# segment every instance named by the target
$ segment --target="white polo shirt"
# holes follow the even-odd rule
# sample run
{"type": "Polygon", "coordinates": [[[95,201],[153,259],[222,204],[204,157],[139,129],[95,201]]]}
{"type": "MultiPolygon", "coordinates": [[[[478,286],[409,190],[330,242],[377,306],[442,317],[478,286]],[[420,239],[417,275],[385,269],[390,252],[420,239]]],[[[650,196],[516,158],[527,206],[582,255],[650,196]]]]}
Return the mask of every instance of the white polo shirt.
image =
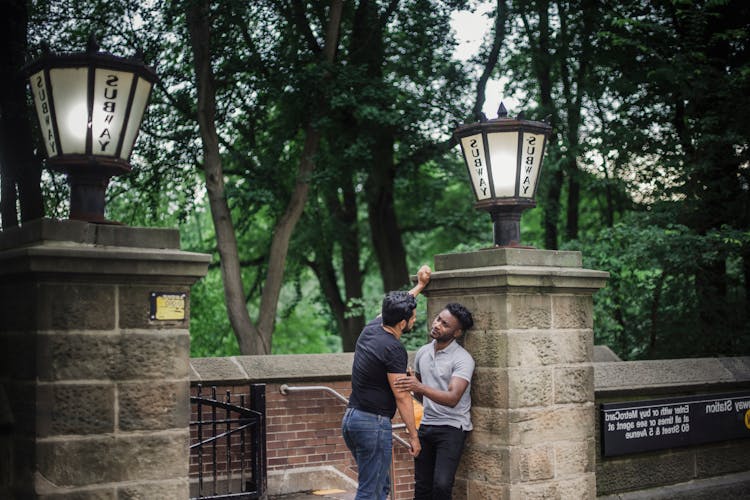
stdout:
{"type": "Polygon", "coordinates": [[[447,425],[468,431],[473,429],[470,414],[471,403],[470,390],[475,363],[471,355],[460,345],[455,340],[444,349],[435,352],[435,339],[429,344],[422,346],[415,355],[415,371],[420,377],[423,384],[446,392],[452,377],[458,377],[470,382],[457,405],[453,408],[435,403],[427,397],[423,397],[424,412],[421,424],[432,425],[447,425]]]}

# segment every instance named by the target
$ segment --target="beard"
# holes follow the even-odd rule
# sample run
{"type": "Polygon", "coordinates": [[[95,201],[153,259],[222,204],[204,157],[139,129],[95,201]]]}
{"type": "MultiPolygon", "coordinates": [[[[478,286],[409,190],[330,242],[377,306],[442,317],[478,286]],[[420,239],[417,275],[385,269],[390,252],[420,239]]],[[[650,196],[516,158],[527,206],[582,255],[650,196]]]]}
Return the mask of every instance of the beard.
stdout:
{"type": "Polygon", "coordinates": [[[430,338],[437,341],[441,343],[445,343],[450,341],[455,338],[454,331],[440,333],[434,329],[430,331],[430,338]]]}
{"type": "Polygon", "coordinates": [[[413,331],[416,321],[411,321],[407,320],[406,323],[405,327],[402,329],[402,333],[408,333],[412,331],[413,331]]]}

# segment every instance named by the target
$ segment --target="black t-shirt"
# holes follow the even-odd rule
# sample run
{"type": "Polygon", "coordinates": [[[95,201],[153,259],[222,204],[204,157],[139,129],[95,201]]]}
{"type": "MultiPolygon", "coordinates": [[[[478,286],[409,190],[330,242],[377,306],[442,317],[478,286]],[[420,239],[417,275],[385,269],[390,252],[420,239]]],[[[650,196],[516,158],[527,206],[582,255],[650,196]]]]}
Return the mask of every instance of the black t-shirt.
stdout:
{"type": "Polygon", "coordinates": [[[408,358],[406,350],[400,341],[382,327],[382,319],[378,317],[367,324],[361,333],[356,344],[352,372],[352,390],[348,406],[364,411],[393,418],[396,410],[396,401],[387,379],[387,373],[406,373],[408,358]]]}

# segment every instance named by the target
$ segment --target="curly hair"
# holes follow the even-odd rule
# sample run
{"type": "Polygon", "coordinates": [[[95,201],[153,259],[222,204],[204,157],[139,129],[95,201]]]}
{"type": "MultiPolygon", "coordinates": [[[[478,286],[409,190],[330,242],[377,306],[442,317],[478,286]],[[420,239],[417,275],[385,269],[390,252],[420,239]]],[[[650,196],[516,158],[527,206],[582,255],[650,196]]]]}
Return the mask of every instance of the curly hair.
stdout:
{"type": "Polygon", "coordinates": [[[405,291],[394,291],[387,293],[383,300],[381,310],[383,324],[387,326],[394,326],[404,319],[408,322],[411,318],[413,313],[417,306],[416,298],[405,291]]]}
{"type": "Polygon", "coordinates": [[[461,328],[464,332],[472,328],[474,324],[473,318],[471,312],[465,307],[461,304],[457,303],[449,303],[443,308],[446,310],[457,319],[461,325],[461,328]]]}

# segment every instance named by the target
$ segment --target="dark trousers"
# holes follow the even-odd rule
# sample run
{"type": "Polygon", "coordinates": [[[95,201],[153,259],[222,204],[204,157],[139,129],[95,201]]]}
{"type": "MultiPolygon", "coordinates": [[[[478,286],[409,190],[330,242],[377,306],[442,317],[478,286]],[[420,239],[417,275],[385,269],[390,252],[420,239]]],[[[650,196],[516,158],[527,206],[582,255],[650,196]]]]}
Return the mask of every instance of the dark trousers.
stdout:
{"type": "Polygon", "coordinates": [[[418,432],[422,449],[419,455],[415,460],[415,500],[450,500],[452,496],[452,491],[455,475],[464,446],[467,432],[450,426],[443,426],[421,425],[418,432]]]}

